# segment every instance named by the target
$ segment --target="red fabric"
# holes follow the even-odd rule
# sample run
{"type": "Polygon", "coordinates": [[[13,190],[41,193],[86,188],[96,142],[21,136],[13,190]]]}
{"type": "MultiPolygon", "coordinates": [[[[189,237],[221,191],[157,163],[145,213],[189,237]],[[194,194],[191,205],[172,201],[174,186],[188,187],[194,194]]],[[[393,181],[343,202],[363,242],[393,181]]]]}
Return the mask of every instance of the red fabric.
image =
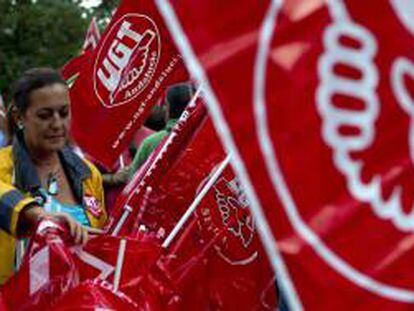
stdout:
{"type": "Polygon", "coordinates": [[[140,304],[132,300],[127,296],[113,289],[112,285],[103,281],[95,280],[93,281],[87,281],[77,286],[76,288],[72,289],[58,300],[51,310],[57,310],[61,311],[66,310],[157,310],[149,301],[140,301],[140,304]]]}
{"type": "Polygon", "coordinates": [[[68,80],[79,74],[87,65],[91,60],[90,58],[92,53],[93,52],[89,50],[89,51],[84,52],[68,61],[61,69],[61,73],[62,77],[66,80],[68,80]]]}
{"type": "Polygon", "coordinates": [[[82,49],[83,51],[84,52],[90,50],[94,50],[98,44],[99,41],[101,36],[100,37],[100,32],[95,17],[93,17],[89,26],[85,37],[85,41],[82,49]]]}
{"type": "Polygon", "coordinates": [[[36,234],[31,241],[29,248],[22,262],[19,272],[14,275],[1,289],[4,302],[10,310],[35,310],[46,309],[51,305],[64,293],[78,284],[78,277],[72,254],[66,244],[68,238],[66,229],[60,225],[47,220],[42,222],[39,226],[36,234]]]}
{"type": "Polygon", "coordinates": [[[90,59],[92,52],[97,45],[100,38],[100,34],[95,17],[94,19],[93,17],[89,26],[86,34],[84,43],[81,54],[75,57],[69,61],[62,67],[61,72],[62,75],[65,80],[68,80],[81,72],[87,64],[91,59],[90,59]]]}
{"type": "Polygon", "coordinates": [[[136,172],[131,182],[127,185],[117,201],[113,212],[110,216],[109,225],[110,232],[114,232],[125,213],[125,208],[131,208],[131,213],[129,213],[118,234],[123,235],[130,235],[134,230],[136,231],[141,222],[137,220],[142,214],[141,207],[146,207],[141,205],[148,192],[152,191],[152,187],[156,185],[161,177],[171,168],[172,164],[179,156],[207,113],[201,101],[197,100],[195,105],[187,107],[186,111],[173,129],[171,135],[165,139],[165,142],[159,145],[142,167],[136,172]]]}
{"type": "Polygon", "coordinates": [[[268,263],[257,232],[257,225],[250,213],[246,195],[232,169],[228,166],[223,172],[198,207],[196,214],[203,241],[214,241],[210,252],[209,261],[207,266],[209,301],[211,305],[223,310],[251,310],[255,309],[272,310],[276,309],[276,283],[273,276],[273,272],[268,263]]]}
{"type": "MultiPolygon", "coordinates": [[[[121,194],[125,186],[124,184],[120,184],[122,185],[110,186],[104,185],[105,205],[108,214],[111,214],[119,195],[121,194]]],[[[121,156],[122,158],[123,164],[122,168],[126,167],[131,164],[132,160],[133,160],[129,151],[127,148],[120,156],[117,162],[109,172],[102,167],[98,167],[102,173],[106,172],[112,174],[116,172],[121,169],[121,156]]]]}
{"type": "Polygon", "coordinates": [[[137,128],[141,126],[153,106],[161,96],[166,86],[173,83],[187,79],[186,73],[179,76],[172,74],[178,69],[183,67],[182,61],[157,11],[153,2],[128,0],[123,0],[121,3],[93,53],[91,60],[83,69],[71,90],[72,112],[73,121],[72,134],[77,144],[97,161],[109,168],[113,166],[118,157],[130,142],[137,128]]]}
{"type": "MultiPolygon", "coordinates": [[[[182,298],[178,304],[181,310],[189,309],[195,299],[198,305],[226,310],[230,309],[249,310],[256,308],[275,308],[275,282],[256,232],[255,225],[248,209],[248,202],[232,170],[228,167],[202,201],[190,223],[185,225],[183,231],[176,239],[170,248],[172,259],[164,263],[164,269],[182,298]],[[261,301],[267,296],[267,302],[261,301]],[[192,286],[197,281],[198,287],[192,286]]],[[[167,148],[164,155],[150,175],[135,176],[133,183],[138,186],[130,186],[129,198],[125,199],[119,207],[127,205],[139,211],[131,213],[130,220],[126,221],[121,234],[132,235],[139,234],[141,224],[147,230],[156,233],[164,232],[169,233],[190,205],[219,164],[225,156],[210,120],[203,120],[194,132],[189,143],[182,143],[180,148],[167,148]],[[151,187],[151,191],[146,191],[141,188],[151,187]],[[157,173],[161,166],[162,174],[157,173]]],[[[185,127],[179,126],[173,130],[173,134],[183,134],[176,130],[185,127]]],[[[119,214],[114,219],[121,219],[119,214]]]]}
{"type": "MultiPolygon", "coordinates": [[[[177,254],[172,272],[176,274],[177,286],[182,292],[183,306],[190,302],[187,297],[199,296],[204,305],[225,310],[275,309],[275,281],[256,231],[256,226],[250,214],[248,201],[242,188],[232,169],[228,166],[203,199],[195,212],[196,220],[192,225],[186,225],[181,237],[177,237],[172,246],[175,250],[170,252],[177,254]],[[199,280],[199,287],[195,288],[191,285],[195,279],[199,280]],[[262,298],[267,295],[268,301],[263,303],[262,298]]],[[[169,169],[152,188],[145,211],[140,221],[155,232],[162,228],[169,233],[196,197],[225,156],[211,122],[207,119],[195,134],[192,140],[169,169]]]]}
{"type": "Polygon", "coordinates": [[[143,216],[142,222],[152,230],[157,230],[162,227],[166,232],[170,232],[192,202],[212,171],[225,157],[219,141],[215,137],[214,130],[210,120],[204,120],[194,134],[190,142],[187,146],[182,147],[179,154],[174,162],[170,162],[170,166],[152,187],[152,192],[150,196],[146,212],[143,216]]]}
{"type": "Polygon", "coordinates": [[[5,311],[10,310],[7,307],[5,302],[1,293],[0,294],[0,309],[1,311],[5,311]]]}
{"type": "Polygon", "coordinates": [[[105,304],[112,301],[122,303],[114,296],[127,298],[127,302],[144,306],[149,303],[147,310],[157,310],[151,307],[152,295],[162,297],[158,285],[154,286],[148,279],[147,275],[161,255],[158,241],[153,237],[145,235],[140,235],[135,239],[123,239],[104,235],[93,238],[83,248],[71,245],[67,229],[49,220],[40,223],[36,233],[32,239],[20,269],[1,289],[2,298],[6,306],[12,310],[38,310],[53,309],[57,302],[61,307],[65,305],[58,300],[63,295],[81,295],[72,302],[81,304],[89,301],[94,304],[105,304]],[[113,291],[113,295],[100,291],[104,288],[91,289],[90,296],[86,295],[85,289],[81,282],[96,279],[101,279],[118,286],[113,291]],[[119,264],[119,283],[116,278],[118,262],[119,264]],[[92,296],[96,298],[92,302],[92,296]]]}
{"type": "MultiPolygon", "coordinates": [[[[137,293],[141,282],[152,266],[160,256],[160,249],[157,239],[143,235],[139,239],[124,239],[125,247],[125,251],[123,257],[123,262],[119,284],[119,290],[134,299],[137,297],[137,293]]],[[[100,236],[88,242],[82,251],[83,253],[75,257],[75,261],[79,270],[80,281],[95,278],[99,275],[105,274],[104,267],[97,262],[92,267],[88,260],[85,260],[85,254],[89,254],[97,258],[105,263],[109,269],[108,271],[115,269],[119,255],[119,252],[122,240],[118,237],[106,236],[100,236]]],[[[112,283],[114,282],[114,270],[104,279],[112,283]]]]}
{"type": "MultiPolygon", "coordinates": [[[[413,53],[413,6],[401,1],[282,1],[287,6],[271,11],[270,4],[277,5],[278,1],[254,3],[235,1],[217,2],[183,0],[173,6],[195,53],[220,104],[209,102],[212,108],[221,112],[224,118],[214,115],[216,123],[230,128],[231,136],[226,136],[227,147],[242,160],[237,163],[240,174],[246,169],[243,182],[258,199],[257,210],[262,212],[271,230],[268,245],[273,247],[277,240],[297,295],[292,291],[285,292],[306,309],[331,310],[367,309],[396,310],[408,309],[414,300],[413,247],[411,240],[413,225],[412,218],[414,170],[412,153],[413,53]],[[266,30],[271,31],[268,46],[262,26],[266,15],[271,17],[266,30]]],[[[257,224],[266,229],[264,222],[257,224]]],[[[281,273],[284,266],[278,264],[281,273]]]]}

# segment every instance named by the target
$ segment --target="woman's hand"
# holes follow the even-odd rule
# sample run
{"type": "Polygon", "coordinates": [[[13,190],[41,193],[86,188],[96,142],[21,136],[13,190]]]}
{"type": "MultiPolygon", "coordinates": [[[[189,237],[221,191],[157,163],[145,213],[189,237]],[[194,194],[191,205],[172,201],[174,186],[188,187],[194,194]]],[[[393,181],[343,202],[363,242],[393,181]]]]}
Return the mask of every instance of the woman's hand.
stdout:
{"type": "Polygon", "coordinates": [[[77,221],[67,214],[63,213],[49,213],[45,212],[43,208],[37,205],[33,205],[25,208],[22,212],[21,219],[19,220],[18,231],[18,236],[27,236],[33,233],[39,221],[46,217],[48,217],[54,220],[65,225],[69,228],[70,235],[73,239],[75,244],[85,245],[89,238],[89,234],[98,234],[103,232],[98,229],[85,227],[78,223],[77,221]]]}
{"type": "Polygon", "coordinates": [[[105,174],[102,175],[103,179],[103,183],[108,186],[117,186],[125,184],[128,182],[129,171],[130,167],[124,167],[115,173],[111,173],[105,174]]]}
{"type": "Polygon", "coordinates": [[[75,244],[80,245],[85,245],[89,239],[88,228],[83,226],[77,222],[77,221],[67,214],[63,213],[45,213],[47,214],[43,217],[49,217],[69,227],[71,237],[72,237],[75,244]]]}

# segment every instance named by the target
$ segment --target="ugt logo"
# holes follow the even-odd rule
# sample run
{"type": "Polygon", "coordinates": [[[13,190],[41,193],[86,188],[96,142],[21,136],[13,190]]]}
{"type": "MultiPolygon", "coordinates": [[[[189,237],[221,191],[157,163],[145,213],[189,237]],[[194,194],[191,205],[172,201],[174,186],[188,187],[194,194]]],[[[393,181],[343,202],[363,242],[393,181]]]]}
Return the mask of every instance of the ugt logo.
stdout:
{"type": "Polygon", "coordinates": [[[100,48],[94,66],[93,83],[95,93],[102,105],[109,108],[125,104],[133,100],[144,91],[152,79],[156,70],[159,61],[161,44],[159,32],[157,26],[149,17],[139,14],[126,14],[113,25],[100,48]]]}

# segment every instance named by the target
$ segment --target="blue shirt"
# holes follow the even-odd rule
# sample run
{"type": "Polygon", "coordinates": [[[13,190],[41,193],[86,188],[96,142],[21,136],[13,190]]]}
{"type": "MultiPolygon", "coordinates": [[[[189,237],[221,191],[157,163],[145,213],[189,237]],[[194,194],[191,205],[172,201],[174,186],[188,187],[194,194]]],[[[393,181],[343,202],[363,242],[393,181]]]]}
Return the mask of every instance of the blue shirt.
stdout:
{"type": "Polygon", "coordinates": [[[70,216],[74,219],[80,224],[84,226],[90,227],[90,224],[86,214],[85,210],[82,205],[78,204],[64,204],[60,202],[52,196],[48,195],[47,200],[44,206],[45,211],[48,212],[55,212],[64,213],[70,216]]]}

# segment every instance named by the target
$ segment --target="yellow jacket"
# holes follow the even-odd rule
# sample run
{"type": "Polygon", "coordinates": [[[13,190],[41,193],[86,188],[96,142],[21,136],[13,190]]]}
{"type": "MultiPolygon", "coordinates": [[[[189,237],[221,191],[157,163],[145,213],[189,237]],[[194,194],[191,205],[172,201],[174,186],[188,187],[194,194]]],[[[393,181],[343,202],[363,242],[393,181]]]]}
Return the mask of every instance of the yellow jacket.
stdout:
{"type": "MultiPolygon", "coordinates": [[[[13,273],[15,264],[16,228],[18,221],[20,211],[27,206],[31,204],[36,204],[41,205],[42,201],[38,194],[38,190],[41,185],[34,166],[22,144],[16,139],[11,146],[0,149],[0,284],[3,284],[13,273]]],[[[103,227],[107,217],[104,205],[104,199],[101,174],[92,164],[79,158],[69,147],[65,147],[63,151],[59,153],[60,159],[68,178],[77,201],[85,208],[87,216],[91,226],[97,228],[103,227]]]]}

